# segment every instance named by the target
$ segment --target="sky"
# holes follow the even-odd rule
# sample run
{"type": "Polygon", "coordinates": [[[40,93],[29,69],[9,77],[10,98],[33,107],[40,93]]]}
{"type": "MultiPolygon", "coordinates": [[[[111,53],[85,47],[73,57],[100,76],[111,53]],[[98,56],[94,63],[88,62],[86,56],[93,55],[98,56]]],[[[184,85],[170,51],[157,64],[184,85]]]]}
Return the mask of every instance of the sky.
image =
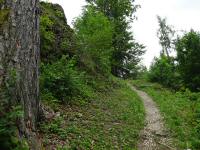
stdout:
{"type": "MultiPolygon", "coordinates": [[[[158,15],[164,18],[165,16],[167,19],[167,23],[173,26],[175,30],[184,30],[189,31],[191,28],[197,31],[200,31],[200,19],[199,21],[200,13],[200,0],[135,0],[135,4],[140,4],[141,7],[136,13],[137,18],[132,25],[132,31],[135,38],[138,42],[146,46],[146,53],[143,57],[142,63],[148,67],[149,67],[154,57],[159,55],[161,48],[156,34],[158,27],[157,18],[156,16],[158,15]]],[[[86,4],[84,0],[47,0],[51,2],[60,4],[64,9],[68,22],[68,24],[72,25],[73,20],[80,15],[82,11],[82,7],[86,4]]]]}

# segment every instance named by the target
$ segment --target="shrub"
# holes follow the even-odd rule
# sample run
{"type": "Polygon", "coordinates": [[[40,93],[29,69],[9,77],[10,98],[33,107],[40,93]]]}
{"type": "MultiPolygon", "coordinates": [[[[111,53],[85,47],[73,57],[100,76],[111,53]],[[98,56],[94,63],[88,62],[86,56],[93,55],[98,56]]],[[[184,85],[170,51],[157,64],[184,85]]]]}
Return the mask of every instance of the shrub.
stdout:
{"type": "Polygon", "coordinates": [[[73,97],[77,97],[81,96],[82,97],[86,97],[90,96],[90,93],[88,88],[84,83],[84,76],[83,78],[84,73],[81,73],[76,70],[75,63],[75,59],[68,60],[66,56],[63,56],[61,59],[51,64],[47,64],[47,65],[42,64],[41,69],[41,84],[42,94],[51,93],[46,95],[48,95],[52,96],[58,100],[64,102],[70,101],[69,100],[73,97]]]}
{"type": "Polygon", "coordinates": [[[176,67],[174,63],[173,58],[168,58],[167,56],[163,55],[161,55],[160,58],[155,58],[155,59],[150,68],[150,70],[148,76],[149,80],[153,82],[157,82],[165,86],[171,87],[176,89],[180,87],[181,84],[180,83],[179,75],[176,70],[176,67]]]}

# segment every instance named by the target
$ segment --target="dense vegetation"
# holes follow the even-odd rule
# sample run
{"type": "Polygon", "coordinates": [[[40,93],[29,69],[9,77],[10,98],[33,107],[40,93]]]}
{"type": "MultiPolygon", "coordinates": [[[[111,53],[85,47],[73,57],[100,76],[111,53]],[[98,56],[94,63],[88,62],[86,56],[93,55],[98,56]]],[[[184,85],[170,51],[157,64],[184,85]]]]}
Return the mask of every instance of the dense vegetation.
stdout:
{"type": "Polygon", "coordinates": [[[177,66],[180,73],[180,75],[184,85],[192,90],[197,91],[199,91],[200,89],[200,47],[200,35],[199,33],[192,30],[188,33],[187,33],[182,37],[177,40],[176,46],[177,56],[178,66],[177,66]]]}
{"type": "Polygon", "coordinates": [[[78,68],[79,61],[78,49],[74,31],[67,23],[62,7],[56,4],[55,5],[50,3],[41,2],[41,6],[42,12],[40,18],[41,50],[41,71],[40,82],[42,97],[42,99],[57,101],[64,103],[71,101],[75,97],[88,97],[89,90],[86,84],[86,80],[85,73],[78,68]]]}
{"type": "Polygon", "coordinates": [[[174,37],[175,32],[172,30],[170,26],[166,25],[166,19],[161,19],[163,18],[158,17],[159,25],[160,27],[158,31],[158,35],[160,43],[162,47],[162,50],[159,58],[155,58],[150,68],[148,75],[149,80],[151,81],[160,83],[165,86],[170,87],[176,90],[182,89],[186,89],[187,88],[193,91],[199,91],[200,87],[200,78],[199,80],[200,74],[199,70],[200,66],[200,58],[199,54],[200,48],[200,35],[199,33],[192,30],[189,32],[175,38],[174,37]],[[175,56],[170,55],[170,51],[175,51],[177,55],[175,56]]]}
{"type": "MultiPolygon", "coordinates": [[[[96,2],[88,1],[88,5],[84,9],[82,15],[75,20],[74,25],[74,29],[71,29],[67,24],[64,13],[61,7],[50,3],[42,2],[41,3],[40,32],[41,36],[41,88],[42,96],[45,100],[51,98],[58,101],[67,102],[76,97],[88,98],[91,93],[91,87],[95,89],[96,83],[95,85],[96,80],[112,82],[112,76],[114,75],[123,77],[136,76],[137,74],[138,63],[140,62],[140,56],[144,53],[143,46],[135,42],[132,35],[128,30],[130,21],[125,20],[128,17],[132,18],[137,6],[134,6],[132,1],[128,1],[125,3],[119,0],[119,4],[115,4],[111,10],[108,9],[102,10],[102,6],[100,1],[96,2]],[[112,15],[108,16],[108,12],[117,15],[112,17],[112,15]],[[120,39],[122,41],[115,41],[120,39]],[[121,46],[116,44],[122,44],[121,46]]],[[[105,2],[101,1],[108,7],[114,4],[114,1],[105,2]]]]}
{"type": "MultiPolygon", "coordinates": [[[[131,24],[135,18],[134,14],[140,6],[135,5],[133,0],[86,0],[87,4],[83,9],[82,14],[74,20],[73,28],[69,26],[63,10],[60,5],[46,2],[40,2],[40,43],[40,54],[41,58],[40,65],[40,96],[41,100],[38,126],[38,134],[41,138],[41,142],[42,148],[51,149],[136,149],[140,131],[145,124],[144,119],[145,115],[143,105],[139,98],[121,78],[128,79],[133,79],[138,78],[143,80],[129,81],[135,86],[147,92],[155,101],[158,105],[173,139],[174,144],[177,148],[186,149],[184,148],[200,149],[200,57],[200,33],[193,30],[186,32],[178,36],[171,26],[167,24],[167,20],[158,16],[158,21],[159,27],[157,34],[162,49],[159,57],[155,58],[148,71],[144,66],[140,65],[141,57],[144,53],[145,46],[139,43],[134,39],[134,35],[130,32],[131,24]],[[177,54],[172,56],[172,51],[177,54]]],[[[2,99],[0,106],[0,149],[28,149],[28,143],[24,135],[19,128],[22,128],[20,122],[26,112],[20,105],[19,102],[14,102],[13,97],[15,82],[19,80],[15,69],[11,70],[9,74],[4,75],[1,71],[2,66],[0,63],[0,75],[4,76],[3,86],[0,87],[0,99],[2,99]]],[[[0,13],[0,21],[4,14],[0,13]]],[[[20,48],[18,42],[15,47],[20,48]]],[[[17,89],[19,92],[26,89],[17,89]]],[[[0,0],[0,4],[6,2],[0,0]]],[[[12,63],[16,63],[14,59],[12,63]]]]}
{"type": "MultiPolygon", "coordinates": [[[[121,58],[117,63],[121,69],[126,66],[126,76],[132,76],[132,71],[136,74],[140,57],[143,53],[143,46],[133,41],[131,33],[128,32],[128,26],[124,28],[124,33],[116,32],[116,28],[117,24],[125,22],[125,18],[117,23],[110,18],[102,11],[89,2],[83,11],[82,15],[78,17],[74,23],[74,29],[70,28],[67,24],[62,7],[49,3],[41,2],[42,13],[40,17],[41,51],[41,74],[40,78],[41,96],[45,114],[45,119],[40,124],[40,133],[42,137],[43,147],[50,149],[54,148],[73,149],[119,149],[136,148],[140,129],[144,126],[144,111],[142,103],[137,95],[131,91],[124,82],[118,79],[113,76],[112,72],[114,59],[113,56],[123,54],[124,56],[117,56],[121,58]],[[118,49],[116,53],[116,46],[113,42],[115,36],[121,37],[117,39],[124,39],[128,36],[125,42],[127,44],[125,49],[118,49]],[[125,56],[122,50],[126,52],[125,56]]],[[[134,7],[131,1],[124,8],[122,15],[130,8],[134,7]]],[[[123,77],[125,74],[119,73],[114,75],[123,77]]],[[[116,8],[113,13],[118,12],[120,8],[116,8]]],[[[132,10],[129,15],[134,12],[132,10]]],[[[111,5],[110,1],[108,4],[111,5]]]]}
{"type": "Polygon", "coordinates": [[[87,5],[92,7],[98,11],[102,12],[109,20],[112,23],[113,27],[112,43],[113,49],[111,57],[111,64],[112,74],[119,77],[125,77],[135,76],[136,69],[141,59],[140,58],[141,55],[144,54],[144,46],[136,42],[134,38],[133,37],[132,32],[129,31],[130,27],[130,23],[132,23],[134,19],[134,13],[137,9],[140,6],[136,5],[133,5],[134,1],[135,0],[117,0],[119,1],[113,0],[85,0],[89,3],[87,5]]]}
{"type": "Polygon", "coordinates": [[[113,27],[110,21],[100,12],[96,10],[92,7],[87,7],[82,16],[78,18],[77,19],[75,23],[75,32],[77,37],[77,41],[79,46],[79,52],[78,56],[80,63],[86,67],[87,67],[88,71],[94,74],[95,73],[105,75],[110,75],[111,73],[111,57],[113,50],[112,41],[113,31],[113,27]]]}

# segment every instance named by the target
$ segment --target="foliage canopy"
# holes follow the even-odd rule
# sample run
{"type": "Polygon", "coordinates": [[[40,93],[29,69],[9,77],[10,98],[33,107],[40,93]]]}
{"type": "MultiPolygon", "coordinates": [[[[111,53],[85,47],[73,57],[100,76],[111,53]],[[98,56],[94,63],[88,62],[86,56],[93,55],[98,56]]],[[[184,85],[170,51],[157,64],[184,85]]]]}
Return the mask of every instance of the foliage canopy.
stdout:
{"type": "Polygon", "coordinates": [[[190,32],[185,34],[183,37],[178,39],[176,45],[177,56],[178,66],[181,76],[186,87],[187,87],[193,90],[200,90],[200,35],[199,33],[192,30],[190,32]]]}

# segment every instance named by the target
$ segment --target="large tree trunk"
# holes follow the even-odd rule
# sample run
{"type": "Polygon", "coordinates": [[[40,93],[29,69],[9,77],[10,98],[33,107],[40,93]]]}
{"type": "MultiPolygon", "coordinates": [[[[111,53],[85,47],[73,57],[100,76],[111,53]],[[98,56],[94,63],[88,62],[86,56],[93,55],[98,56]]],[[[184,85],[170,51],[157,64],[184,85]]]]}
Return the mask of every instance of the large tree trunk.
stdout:
{"type": "Polygon", "coordinates": [[[29,141],[31,148],[35,150],[40,148],[38,147],[36,131],[36,124],[38,119],[39,105],[39,86],[38,75],[39,53],[39,16],[38,12],[39,4],[39,0],[0,0],[0,6],[1,10],[0,15],[0,89],[4,86],[7,79],[11,76],[12,72],[16,72],[16,81],[14,85],[15,90],[11,93],[11,97],[14,104],[21,103],[24,113],[24,117],[20,119],[19,127],[20,133],[25,136],[29,141]]]}

